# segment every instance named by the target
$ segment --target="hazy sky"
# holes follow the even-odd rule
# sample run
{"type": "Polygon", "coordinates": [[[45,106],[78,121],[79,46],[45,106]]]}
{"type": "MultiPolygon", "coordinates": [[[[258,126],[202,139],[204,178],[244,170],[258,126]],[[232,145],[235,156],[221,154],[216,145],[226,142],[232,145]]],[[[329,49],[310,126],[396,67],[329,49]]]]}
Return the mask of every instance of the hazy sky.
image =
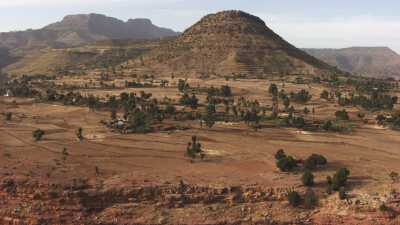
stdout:
{"type": "Polygon", "coordinates": [[[354,46],[388,46],[400,53],[400,0],[274,0],[147,0],[0,0],[0,31],[21,30],[29,28],[39,28],[49,23],[61,20],[64,15],[83,13],[99,13],[125,20],[132,18],[149,18],[157,25],[172,28],[178,31],[182,31],[206,14],[229,9],[239,9],[261,17],[266,23],[270,27],[283,37],[298,47],[335,48],[354,46]]]}

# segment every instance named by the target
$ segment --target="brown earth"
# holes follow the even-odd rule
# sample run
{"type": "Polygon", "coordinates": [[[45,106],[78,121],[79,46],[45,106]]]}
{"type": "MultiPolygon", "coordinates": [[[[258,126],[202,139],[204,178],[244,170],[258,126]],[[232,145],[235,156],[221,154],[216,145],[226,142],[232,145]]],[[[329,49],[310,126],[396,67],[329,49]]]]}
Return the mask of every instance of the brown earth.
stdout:
{"type": "MultiPolygon", "coordinates": [[[[201,128],[198,122],[184,122],[189,130],[124,135],[112,132],[98,121],[109,118],[109,112],[90,111],[86,108],[34,102],[28,99],[0,97],[0,112],[13,112],[13,121],[6,121],[0,116],[0,180],[0,220],[4,224],[159,224],[232,224],[236,223],[251,224],[258,222],[262,224],[397,224],[399,220],[377,210],[383,202],[389,202],[392,189],[398,190],[398,184],[393,184],[388,175],[392,171],[400,171],[398,147],[400,143],[399,132],[374,125],[372,112],[366,116],[372,120],[368,125],[356,119],[357,108],[346,108],[357,125],[352,134],[300,131],[293,128],[282,128],[268,122],[257,132],[240,123],[219,123],[211,129],[201,128]],[[320,206],[313,210],[289,208],[284,194],[293,189],[303,193],[305,189],[300,182],[301,172],[287,173],[279,172],[275,165],[274,153],[281,148],[297,158],[305,158],[314,152],[326,156],[329,162],[327,167],[319,169],[316,173],[316,191],[320,197],[320,206]],[[350,201],[340,201],[336,195],[329,196],[325,194],[326,176],[331,175],[340,167],[347,167],[352,172],[349,184],[350,201]],[[206,160],[192,162],[184,155],[186,146],[192,135],[197,135],[206,154],[206,160]],[[42,128],[46,133],[42,141],[34,142],[31,131],[42,128]],[[85,140],[76,141],[75,129],[83,127],[85,140]],[[68,156],[63,157],[63,148],[67,148],[68,156]]],[[[242,95],[252,99],[257,99],[263,104],[271,104],[271,97],[265,94],[270,81],[252,80],[227,81],[219,79],[205,81],[189,79],[191,85],[201,84],[209,86],[227,84],[232,87],[235,95],[242,95]]],[[[285,83],[286,91],[308,89],[315,96],[307,106],[316,108],[316,118],[331,118],[339,106],[318,98],[324,87],[317,85],[311,86],[285,83]]],[[[158,98],[168,96],[175,99],[179,97],[176,87],[143,89],[158,98]]],[[[121,90],[108,92],[97,90],[89,92],[97,95],[118,94],[121,90]]],[[[166,121],[165,124],[175,125],[176,121],[166,121]]],[[[137,92],[142,89],[129,89],[137,92]]]]}
{"type": "Polygon", "coordinates": [[[270,75],[289,75],[300,74],[305,75],[328,74],[340,71],[296,48],[275,33],[259,18],[241,11],[224,11],[208,15],[186,30],[183,34],[172,40],[164,42],[157,48],[139,58],[133,59],[124,64],[126,70],[135,70],[143,68],[150,70],[152,74],[173,74],[181,76],[196,77],[207,75],[221,77],[225,76],[240,75],[247,77],[253,77],[270,75]]]}

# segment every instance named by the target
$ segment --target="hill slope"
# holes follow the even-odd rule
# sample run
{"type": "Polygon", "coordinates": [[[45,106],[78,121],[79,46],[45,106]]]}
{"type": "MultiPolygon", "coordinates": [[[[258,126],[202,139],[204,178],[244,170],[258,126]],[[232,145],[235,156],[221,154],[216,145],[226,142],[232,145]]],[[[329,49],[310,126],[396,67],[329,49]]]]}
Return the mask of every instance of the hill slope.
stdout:
{"type": "Polygon", "coordinates": [[[43,74],[50,74],[55,75],[60,74],[79,73],[83,73],[96,68],[106,68],[111,66],[115,66],[129,59],[137,57],[154,48],[158,45],[158,41],[146,40],[107,40],[103,41],[99,41],[95,43],[78,47],[57,49],[51,48],[32,50],[11,64],[3,68],[4,72],[12,76],[16,76],[26,74],[32,75],[43,74]]]}
{"type": "Polygon", "coordinates": [[[333,69],[325,63],[313,57],[291,45],[267,27],[265,23],[259,18],[241,11],[224,11],[218,13],[209,15],[205,17],[188,29],[180,36],[177,39],[167,42],[159,48],[154,50],[141,59],[136,61],[131,64],[132,67],[142,66],[151,68],[156,72],[167,72],[191,75],[212,74],[222,76],[233,74],[242,74],[246,76],[259,76],[275,74],[319,74],[333,69]]]}
{"type": "Polygon", "coordinates": [[[399,55],[387,47],[352,47],[354,48],[336,49],[305,49],[305,51],[319,59],[324,61],[343,70],[357,74],[360,74],[366,76],[379,78],[386,77],[393,77],[400,78],[400,55],[399,55]]]}
{"type": "Polygon", "coordinates": [[[68,47],[91,43],[99,40],[118,39],[156,39],[166,37],[175,36],[179,34],[169,29],[157,27],[148,19],[131,19],[126,22],[113,18],[97,14],[85,14],[83,15],[73,15],[67,16],[61,21],[47,26],[38,30],[32,30],[4,33],[0,33],[0,47],[10,48],[8,49],[20,48],[55,47],[68,47]]]}

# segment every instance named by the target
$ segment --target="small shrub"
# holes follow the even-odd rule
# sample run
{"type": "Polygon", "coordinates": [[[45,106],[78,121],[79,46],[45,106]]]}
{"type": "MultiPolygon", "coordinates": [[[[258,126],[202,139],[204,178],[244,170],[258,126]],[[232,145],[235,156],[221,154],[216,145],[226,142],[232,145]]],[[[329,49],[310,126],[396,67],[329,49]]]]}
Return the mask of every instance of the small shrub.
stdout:
{"type": "Polygon", "coordinates": [[[298,192],[294,191],[292,191],[288,193],[288,199],[289,203],[292,207],[296,207],[300,205],[301,203],[301,197],[298,192]]]}
{"type": "Polygon", "coordinates": [[[278,90],[279,92],[277,85],[273,83],[271,84],[270,85],[268,89],[269,94],[273,95],[271,96],[277,96],[278,94],[278,90]]]}
{"type": "Polygon", "coordinates": [[[302,117],[293,117],[292,122],[294,127],[298,128],[300,129],[305,127],[306,126],[306,122],[304,118],[302,117]]]}
{"type": "Polygon", "coordinates": [[[344,109],[340,111],[336,111],[335,115],[336,117],[336,119],[341,120],[349,120],[349,116],[346,110],[344,109]]]}
{"type": "Polygon", "coordinates": [[[10,112],[6,112],[5,114],[5,118],[7,121],[11,121],[12,119],[12,113],[10,112]]]}
{"type": "Polygon", "coordinates": [[[279,160],[286,157],[286,155],[283,149],[281,149],[277,151],[275,155],[275,159],[278,160],[279,160]]]}
{"type": "Polygon", "coordinates": [[[116,120],[117,118],[117,113],[115,109],[114,108],[111,112],[110,117],[112,120],[116,120]]]}
{"type": "Polygon", "coordinates": [[[304,161],[304,163],[303,164],[305,169],[310,170],[314,170],[317,166],[316,162],[315,161],[315,160],[308,158],[304,161]]]}
{"type": "Polygon", "coordinates": [[[306,170],[303,175],[301,179],[304,186],[310,187],[314,185],[314,175],[308,170],[306,170]]]}
{"type": "Polygon", "coordinates": [[[277,161],[277,166],[281,171],[286,172],[292,171],[297,165],[297,164],[294,158],[290,156],[285,156],[287,157],[281,158],[281,159],[277,161]]]}
{"type": "Polygon", "coordinates": [[[344,187],[342,187],[339,189],[338,196],[339,194],[339,199],[343,200],[347,198],[347,194],[344,187]]]}
{"type": "Polygon", "coordinates": [[[176,112],[176,107],[174,105],[170,104],[169,103],[166,107],[165,112],[170,115],[174,115],[176,112]]]}
{"type": "Polygon", "coordinates": [[[45,133],[44,131],[40,129],[35,129],[37,130],[33,131],[33,135],[32,133],[34,139],[36,140],[34,141],[40,141],[45,133]]]}
{"type": "Polygon", "coordinates": [[[328,120],[324,122],[322,126],[322,128],[326,131],[327,131],[331,130],[332,126],[333,126],[332,121],[328,120]]]}
{"type": "Polygon", "coordinates": [[[400,177],[398,173],[393,171],[389,174],[390,179],[391,177],[392,182],[398,182],[400,179],[400,177]]]}
{"type": "Polygon", "coordinates": [[[327,90],[323,90],[320,95],[321,98],[327,100],[329,100],[329,92],[327,90]]]}
{"type": "Polygon", "coordinates": [[[340,188],[344,187],[347,181],[349,174],[350,176],[350,172],[349,170],[345,168],[340,168],[333,177],[332,180],[331,185],[333,190],[335,191],[339,191],[340,189],[340,188]]]}
{"type": "Polygon", "coordinates": [[[327,160],[324,156],[317,154],[312,154],[311,156],[307,158],[304,162],[304,167],[309,170],[313,170],[314,169],[318,166],[322,166],[327,164],[327,160]]]}
{"type": "Polygon", "coordinates": [[[325,165],[327,164],[327,160],[324,156],[317,154],[313,154],[308,158],[313,160],[315,161],[317,165],[325,165]]]}
{"type": "Polygon", "coordinates": [[[311,209],[318,205],[318,198],[314,191],[312,189],[308,189],[305,194],[304,199],[304,204],[305,208],[310,209],[311,209]]]}
{"type": "Polygon", "coordinates": [[[311,112],[310,111],[306,106],[303,111],[305,113],[303,114],[307,114],[311,112]]]}
{"type": "Polygon", "coordinates": [[[376,120],[379,125],[383,125],[385,120],[386,120],[386,116],[385,116],[381,114],[380,114],[376,116],[376,120]]]}
{"type": "Polygon", "coordinates": [[[69,154],[67,150],[68,149],[64,147],[62,153],[62,158],[64,161],[68,158],[66,157],[70,155],[69,154]]]}
{"type": "Polygon", "coordinates": [[[78,128],[75,133],[76,133],[76,136],[79,141],[83,140],[83,129],[82,128],[78,128]]]}
{"type": "Polygon", "coordinates": [[[197,137],[196,136],[192,136],[192,142],[189,142],[187,148],[186,153],[188,157],[195,159],[199,154],[201,158],[202,160],[205,156],[201,148],[201,144],[197,141],[197,137]]]}
{"type": "Polygon", "coordinates": [[[379,209],[381,212],[385,212],[389,211],[389,207],[387,205],[386,207],[386,203],[385,205],[384,203],[380,205],[379,209]]]}

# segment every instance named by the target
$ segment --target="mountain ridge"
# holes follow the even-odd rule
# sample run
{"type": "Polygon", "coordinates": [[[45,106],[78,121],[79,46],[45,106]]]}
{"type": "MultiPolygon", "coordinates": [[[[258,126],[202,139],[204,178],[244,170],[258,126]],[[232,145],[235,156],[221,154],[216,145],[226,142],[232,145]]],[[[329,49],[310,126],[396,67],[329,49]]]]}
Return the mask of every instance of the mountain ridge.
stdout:
{"type": "Polygon", "coordinates": [[[389,77],[400,78],[400,55],[396,52],[388,47],[381,47],[352,47],[339,49],[329,48],[319,49],[315,48],[303,49],[307,52],[317,58],[329,64],[345,71],[366,76],[378,78],[385,78],[389,77]]]}
{"type": "Polygon", "coordinates": [[[17,31],[0,33],[0,47],[12,49],[15,48],[55,47],[68,47],[91,43],[101,40],[114,39],[157,39],[167,37],[175,36],[179,34],[173,30],[156,26],[148,19],[130,19],[125,22],[118,19],[100,14],[91,13],[93,14],[86,14],[68,15],[58,22],[50,24],[40,29],[34,30],[17,31]]]}

